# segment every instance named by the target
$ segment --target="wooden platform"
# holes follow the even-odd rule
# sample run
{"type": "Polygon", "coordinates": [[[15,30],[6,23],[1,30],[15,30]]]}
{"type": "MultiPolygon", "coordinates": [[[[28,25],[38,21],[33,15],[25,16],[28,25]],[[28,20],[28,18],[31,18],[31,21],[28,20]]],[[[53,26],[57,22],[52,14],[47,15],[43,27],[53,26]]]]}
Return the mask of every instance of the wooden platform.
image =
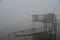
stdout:
{"type": "Polygon", "coordinates": [[[42,32],[38,33],[34,33],[32,39],[33,40],[55,40],[55,35],[52,34],[48,32],[42,32]]]}

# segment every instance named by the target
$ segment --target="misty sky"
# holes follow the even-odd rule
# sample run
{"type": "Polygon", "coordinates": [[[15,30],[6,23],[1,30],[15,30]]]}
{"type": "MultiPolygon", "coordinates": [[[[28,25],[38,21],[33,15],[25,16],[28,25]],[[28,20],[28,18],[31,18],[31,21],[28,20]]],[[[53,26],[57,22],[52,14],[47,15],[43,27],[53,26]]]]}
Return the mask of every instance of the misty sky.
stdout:
{"type": "Polygon", "coordinates": [[[17,31],[23,30],[28,28],[32,28],[32,22],[30,21],[31,17],[28,15],[27,14],[33,15],[31,14],[45,14],[43,13],[53,12],[53,11],[57,4],[58,5],[59,5],[57,9],[55,10],[55,14],[59,15],[60,17],[60,6],[58,2],[58,0],[1,0],[0,3],[0,32],[3,33],[7,33],[17,31]],[[30,20],[27,20],[28,19],[30,20]]]}

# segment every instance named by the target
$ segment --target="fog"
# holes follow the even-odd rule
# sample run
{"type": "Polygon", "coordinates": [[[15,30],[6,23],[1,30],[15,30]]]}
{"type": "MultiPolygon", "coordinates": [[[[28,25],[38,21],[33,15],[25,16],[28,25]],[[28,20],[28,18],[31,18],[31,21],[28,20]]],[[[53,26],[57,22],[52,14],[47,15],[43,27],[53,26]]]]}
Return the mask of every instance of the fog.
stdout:
{"type": "MultiPolygon", "coordinates": [[[[2,38],[5,38],[6,37],[8,33],[13,32],[14,32],[26,29],[32,28],[31,16],[29,16],[29,15],[36,14],[45,14],[43,13],[53,12],[54,8],[56,8],[56,5],[58,5],[58,8],[55,10],[55,14],[60,16],[60,6],[58,0],[0,0],[0,33],[2,38]],[[30,14],[28,15],[26,14],[30,14]]],[[[59,17],[58,18],[59,20],[59,17]]]]}

